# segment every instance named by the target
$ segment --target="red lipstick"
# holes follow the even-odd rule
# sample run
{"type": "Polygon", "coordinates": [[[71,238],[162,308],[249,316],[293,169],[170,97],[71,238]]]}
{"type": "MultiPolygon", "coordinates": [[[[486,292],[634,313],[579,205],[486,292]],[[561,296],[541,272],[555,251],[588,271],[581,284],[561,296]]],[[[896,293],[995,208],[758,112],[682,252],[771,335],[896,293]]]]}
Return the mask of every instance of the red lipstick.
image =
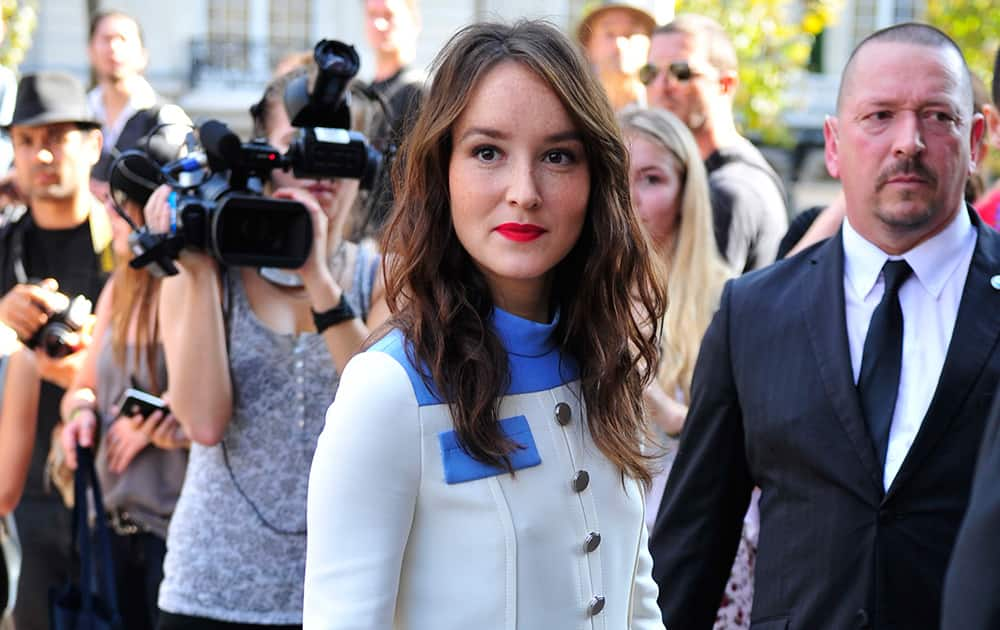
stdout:
{"type": "Polygon", "coordinates": [[[512,222],[503,224],[495,228],[498,233],[508,239],[519,242],[528,242],[536,239],[547,231],[538,225],[514,223],[512,222]]]}

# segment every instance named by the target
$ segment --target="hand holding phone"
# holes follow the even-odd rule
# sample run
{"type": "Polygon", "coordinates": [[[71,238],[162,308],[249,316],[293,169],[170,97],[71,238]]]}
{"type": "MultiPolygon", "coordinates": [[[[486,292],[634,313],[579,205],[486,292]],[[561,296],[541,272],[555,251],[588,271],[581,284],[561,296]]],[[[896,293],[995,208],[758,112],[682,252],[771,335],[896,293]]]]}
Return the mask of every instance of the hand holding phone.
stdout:
{"type": "Polygon", "coordinates": [[[159,397],[135,388],[130,388],[125,390],[117,406],[119,415],[132,416],[137,414],[147,419],[151,414],[158,410],[163,411],[163,418],[170,414],[169,407],[165,401],[159,397]]]}

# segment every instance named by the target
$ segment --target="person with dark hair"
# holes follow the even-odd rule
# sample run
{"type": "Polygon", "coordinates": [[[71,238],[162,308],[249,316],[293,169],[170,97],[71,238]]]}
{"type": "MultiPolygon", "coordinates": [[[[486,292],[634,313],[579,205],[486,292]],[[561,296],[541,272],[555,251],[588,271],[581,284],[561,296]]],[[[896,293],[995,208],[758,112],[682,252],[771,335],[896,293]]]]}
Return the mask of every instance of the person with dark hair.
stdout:
{"type": "Polygon", "coordinates": [[[681,14],[670,23],[657,27],[652,33],[647,64],[640,70],[639,77],[646,86],[648,105],[669,110],[684,122],[694,135],[708,172],[716,239],[720,251],[737,274],[767,266],[775,260],[778,245],[789,224],[785,191],[781,179],[757,148],[737,131],[733,108],[736,91],[739,86],[737,54],[731,39],[720,24],[705,15],[681,14]]]}
{"type": "Polygon", "coordinates": [[[650,483],[642,396],[657,360],[657,328],[666,300],[630,200],[627,150],[604,92],[569,39],[548,23],[527,20],[511,26],[481,22],[460,30],[438,55],[428,97],[404,146],[396,183],[398,205],[382,239],[387,257],[387,301],[393,314],[382,336],[349,363],[319,441],[309,481],[305,627],[311,629],[381,628],[412,629],[520,628],[524,630],[568,627],[660,629],[643,520],[643,485],[650,483]]]}
{"type": "MultiPolygon", "coordinates": [[[[99,125],[89,108],[83,86],[73,76],[58,72],[42,72],[22,77],[9,130],[14,147],[15,180],[28,205],[6,208],[9,221],[0,229],[0,322],[14,330],[25,345],[31,346],[37,332],[77,294],[95,302],[114,264],[110,224],[105,208],[92,195],[88,186],[92,166],[98,161],[103,141],[99,125]]],[[[73,568],[69,553],[70,513],[45,482],[45,464],[54,427],[59,423],[59,401],[83,362],[89,336],[72,332],[57,355],[66,349],[70,354],[56,358],[38,348],[35,359],[42,379],[35,446],[23,496],[15,512],[24,557],[14,617],[17,630],[48,630],[48,587],[68,581],[73,568]]]]}
{"type": "Polygon", "coordinates": [[[810,630],[938,628],[944,572],[968,501],[975,460],[1000,373],[1000,235],[983,224],[962,198],[983,129],[982,115],[975,114],[968,70],[959,47],[945,34],[930,25],[907,23],[880,30],[859,43],[843,72],[836,114],[825,121],[826,166],[843,184],[846,217],[838,235],[759,272],[730,281],[723,290],[720,307],[706,333],[694,374],[691,404],[651,542],[664,622],[671,630],[710,629],[737,546],[753,488],[760,487],[760,527],[751,628],[810,630]]]}
{"type": "MultiPolygon", "coordinates": [[[[301,627],[305,557],[305,522],[308,473],[324,412],[333,399],[343,368],[370,332],[387,315],[379,279],[380,255],[341,238],[344,220],[358,190],[358,180],[305,180],[283,171],[273,171],[265,192],[272,198],[298,201],[310,211],[314,239],[308,259],[299,270],[221,266],[205,252],[183,250],[177,263],[180,274],[161,281],[159,318],[170,386],[170,405],[192,442],[186,480],[170,524],[159,603],[159,630],[301,627]]],[[[274,79],[251,111],[256,131],[283,153],[296,133],[282,104],[284,86],[305,71],[274,79]]],[[[145,211],[154,232],[169,230],[169,188],[154,191],[145,211]]]]}
{"type": "MultiPolygon", "coordinates": [[[[1000,397],[995,397],[994,406],[989,415],[978,456],[975,475],[968,508],[957,536],[945,580],[942,609],[942,630],[965,630],[971,628],[1000,628],[1000,599],[996,595],[1000,586],[1000,547],[996,543],[996,534],[1000,526],[1000,496],[997,491],[996,475],[1000,467],[1000,397]]],[[[996,107],[1000,102],[1000,47],[996,55],[992,88],[993,104],[984,107],[992,141],[1000,149],[1000,116],[996,107]]]]}
{"type": "Polygon", "coordinates": [[[156,313],[161,279],[151,274],[148,269],[132,269],[128,238],[132,227],[113,209],[116,203],[137,227],[145,225],[142,209],[158,182],[156,167],[140,155],[122,157],[110,172],[111,197],[108,201],[117,265],[98,299],[91,348],[62,401],[60,443],[69,469],[76,469],[76,445],[96,450],[96,464],[111,534],[111,546],[119,605],[124,627],[130,630],[154,630],[157,618],[157,596],[163,572],[167,526],[182,487],[187,461],[187,440],[175,417],[156,410],[146,418],[131,409],[118,409],[124,392],[132,387],[159,396],[168,390],[166,367],[156,313]]]}
{"type": "Polygon", "coordinates": [[[105,141],[100,161],[93,170],[94,187],[101,192],[105,191],[112,161],[120,152],[134,148],[143,148],[138,141],[148,137],[161,126],[166,127],[160,133],[182,138],[190,129],[191,121],[180,107],[163,101],[142,74],[148,63],[148,53],[144,45],[141,27],[135,18],[120,11],[104,11],[95,15],[89,24],[88,55],[96,85],[88,94],[90,106],[100,122],[105,141]]]}

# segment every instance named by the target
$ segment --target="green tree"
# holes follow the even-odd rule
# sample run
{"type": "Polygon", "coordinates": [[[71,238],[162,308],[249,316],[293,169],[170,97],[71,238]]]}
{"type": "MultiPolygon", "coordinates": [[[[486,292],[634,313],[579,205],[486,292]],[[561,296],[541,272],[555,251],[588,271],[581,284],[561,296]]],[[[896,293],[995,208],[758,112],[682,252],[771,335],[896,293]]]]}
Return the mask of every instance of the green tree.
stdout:
{"type": "Polygon", "coordinates": [[[20,2],[16,0],[0,0],[0,13],[6,31],[0,49],[0,64],[15,71],[23,59],[31,43],[32,34],[37,24],[37,18],[36,3],[31,0],[20,2]]]}
{"type": "Polygon", "coordinates": [[[841,8],[841,0],[723,0],[678,0],[675,13],[695,13],[709,16],[717,20],[732,37],[740,63],[740,83],[735,106],[745,132],[771,144],[787,144],[791,138],[780,117],[785,104],[788,82],[806,68],[816,39],[841,8]]]}
{"type": "MultiPolygon", "coordinates": [[[[995,0],[928,0],[924,19],[950,35],[962,49],[971,71],[984,82],[989,92],[991,84],[995,59],[1000,42],[1000,7],[995,0]]],[[[994,174],[1000,173],[1000,154],[995,151],[988,151],[985,170],[994,174]]]]}
{"type": "Polygon", "coordinates": [[[994,61],[1000,41],[1000,4],[995,0],[927,0],[925,19],[951,36],[962,49],[971,70],[989,86],[992,79],[994,61]]]}

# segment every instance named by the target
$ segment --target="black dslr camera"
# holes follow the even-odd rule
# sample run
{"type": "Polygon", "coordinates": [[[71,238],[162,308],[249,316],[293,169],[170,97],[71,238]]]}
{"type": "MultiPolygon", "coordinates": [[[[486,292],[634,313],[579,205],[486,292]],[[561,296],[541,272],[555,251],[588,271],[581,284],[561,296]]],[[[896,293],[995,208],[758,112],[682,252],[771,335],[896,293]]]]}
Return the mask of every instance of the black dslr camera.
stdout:
{"type": "Polygon", "coordinates": [[[284,103],[292,125],[299,129],[285,154],[260,139],[244,143],[222,122],[211,120],[200,125],[197,131],[201,149],[158,169],[171,188],[171,231],[167,234],[152,234],[143,228],[130,235],[130,244],[136,256],[130,263],[135,269],[150,265],[154,274],[172,275],[178,272],[172,262],[185,246],[207,251],[224,264],[295,269],[301,267],[309,256],[313,241],[312,224],[307,209],[297,201],[263,197],[263,186],[274,169],[291,170],[298,178],[359,178],[362,188],[370,188],[382,167],[382,154],[371,146],[361,133],[349,130],[351,120],[349,83],[359,70],[359,57],[354,47],[338,41],[322,40],[315,46],[314,57],[318,70],[311,87],[305,74],[291,81],[284,92],[284,103]]]}
{"type": "Polygon", "coordinates": [[[70,298],[60,293],[60,298],[65,300],[65,305],[58,310],[50,314],[47,320],[25,344],[29,349],[42,348],[47,355],[53,358],[61,358],[73,353],[80,348],[80,344],[73,341],[76,335],[84,326],[92,311],[92,304],[85,296],[80,295],[70,298]]]}

